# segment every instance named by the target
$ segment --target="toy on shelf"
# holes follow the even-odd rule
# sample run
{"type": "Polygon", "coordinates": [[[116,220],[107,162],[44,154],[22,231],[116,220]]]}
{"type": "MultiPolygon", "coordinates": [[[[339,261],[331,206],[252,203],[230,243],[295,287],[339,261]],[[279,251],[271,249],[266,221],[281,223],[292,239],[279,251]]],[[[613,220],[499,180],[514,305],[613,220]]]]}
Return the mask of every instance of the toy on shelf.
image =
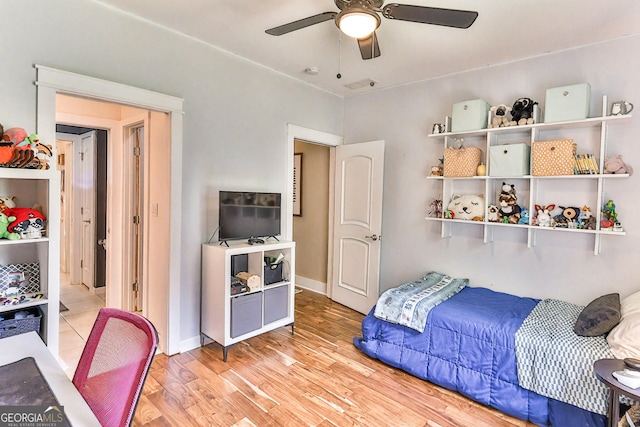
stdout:
{"type": "Polygon", "coordinates": [[[499,222],[499,208],[495,205],[489,205],[488,208],[487,220],[490,222],[499,222]]]}
{"type": "Polygon", "coordinates": [[[554,227],[562,228],[577,229],[578,227],[578,218],[580,213],[580,209],[576,207],[568,207],[558,206],[562,211],[561,213],[553,217],[554,221],[554,227]]]}
{"type": "Polygon", "coordinates": [[[600,228],[603,229],[617,231],[623,231],[622,225],[618,220],[618,216],[616,210],[616,205],[612,200],[608,200],[603,206],[602,211],[602,219],[600,222],[600,228]]]}
{"type": "Polygon", "coordinates": [[[529,98],[518,98],[514,103],[511,112],[512,116],[512,120],[518,125],[529,125],[535,123],[534,114],[534,108],[538,103],[529,98]]]}
{"type": "Polygon", "coordinates": [[[443,214],[442,210],[443,206],[443,201],[440,199],[433,199],[431,203],[430,204],[430,208],[429,217],[440,218],[442,218],[443,214]]]}
{"type": "Polygon", "coordinates": [[[592,230],[596,230],[596,219],[591,212],[591,208],[586,205],[584,205],[581,210],[578,216],[578,221],[577,219],[579,229],[592,230]]]}
{"type": "Polygon", "coordinates": [[[448,211],[451,211],[453,216],[457,219],[479,221],[484,221],[485,202],[483,194],[469,194],[467,195],[453,195],[448,206],[448,211]]]}
{"type": "Polygon", "coordinates": [[[547,206],[535,204],[534,208],[535,207],[537,214],[535,218],[535,225],[542,227],[548,227],[553,226],[553,219],[550,213],[556,207],[555,204],[545,205],[547,206]]]}
{"type": "Polygon", "coordinates": [[[489,111],[490,117],[491,117],[490,122],[488,125],[488,128],[493,128],[513,126],[517,124],[515,121],[509,119],[507,116],[512,114],[512,108],[504,104],[501,104],[496,106],[492,106],[489,111]]]}
{"type": "Polygon", "coordinates": [[[9,217],[3,213],[0,212],[0,238],[4,239],[13,240],[19,240],[21,236],[17,233],[8,231],[8,228],[11,222],[15,221],[16,217],[12,216],[9,217]]]}
{"type": "Polygon", "coordinates": [[[518,223],[519,224],[521,224],[528,225],[530,217],[529,210],[523,207],[520,213],[520,219],[518,223]]]}
{"type": "Polygon", "coordinates": [[[632,167],[624,163],[621,155],[617,155],[617,156],[605,159],[604,166],[604,174],[627,174],[632,175],[633,171],[632,167]]]}
{"type": "Polygon", "coordinates": [[[498,218],[499,222],[514,224],[518,224],[521,216],[521,208],[517,203],[517,198],[514,184],[502,183],[501,191],[498,198],[498,208],[499,206],[498,218]]]}
{"type": "Polygon", "coordinates": [[[50,169],[49,163],[53,155],[53,150],[51,146],[41,143],[37,134],[28,134],[25,129],[16,127],[5,130],[0,124],[1,137],[0,148],[0,167],[22,168],[35,169],[50,169]]]}
{"type": "Polygon", "coordinates": [[[39,211],[34,209],[17,207],[15,208],[7,208],[3,213],[9,217],[13,216],[15,219],[9,224],[8,229],[9,232],[18,233],[21,239],[34,239],[41,238],[46,224],[46,217],[39,211]]]}

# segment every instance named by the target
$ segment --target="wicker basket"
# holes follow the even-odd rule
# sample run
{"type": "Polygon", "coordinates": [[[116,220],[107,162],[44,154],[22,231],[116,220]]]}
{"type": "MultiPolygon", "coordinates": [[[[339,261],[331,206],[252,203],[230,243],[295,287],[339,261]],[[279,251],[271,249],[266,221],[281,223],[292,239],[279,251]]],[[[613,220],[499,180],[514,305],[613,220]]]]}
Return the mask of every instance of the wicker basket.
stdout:
{"type": "Polygon", "coordinates": [[[42,315],[38,307],[32,307],[25,309],[2,313],[0,313],[0,317],[4,318],[5,320],[0,321],[0,339],[32,331],[39,333],[40,331],[40,326],[42,315]],[[34,314],[34,317],[30,317],[17,319],[13,317],[18,311],[25,311],[30,314],[34,314]]]}

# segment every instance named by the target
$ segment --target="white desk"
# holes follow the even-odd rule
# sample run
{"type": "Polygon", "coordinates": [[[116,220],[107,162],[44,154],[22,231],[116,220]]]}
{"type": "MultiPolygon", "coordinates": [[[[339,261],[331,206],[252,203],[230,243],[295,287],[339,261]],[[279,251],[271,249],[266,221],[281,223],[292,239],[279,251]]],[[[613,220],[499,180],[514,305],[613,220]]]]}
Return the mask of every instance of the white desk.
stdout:
{"type": "Polygon", "coordinates": [[[17,361],[26,357],[33,357],[42,373],[59,402],[64,408],[65,413],[71,425],[81,427],[100,426],[100,423],[57,361],[36,332],[29,332],[0,340],[0,366],[17,361]]]}

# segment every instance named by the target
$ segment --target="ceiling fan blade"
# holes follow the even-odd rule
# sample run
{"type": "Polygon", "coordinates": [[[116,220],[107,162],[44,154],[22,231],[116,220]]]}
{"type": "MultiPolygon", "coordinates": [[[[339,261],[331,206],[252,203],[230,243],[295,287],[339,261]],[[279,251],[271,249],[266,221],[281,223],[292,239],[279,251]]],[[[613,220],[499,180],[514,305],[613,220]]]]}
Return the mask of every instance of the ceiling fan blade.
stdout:
{"type": "Polygon", "coordinates": [[[380,56],[380,51],[376,33],[374,32],[369,37],[357,40],[360,49],[361,55],[363,60],[371,59],[380,56]]]}
{"type": "Polygon", "coordinates": [[[276,27],[269,29],[264,32],[271,35],[278,36],[313,25],[326,21],[334,19],[337,14],[336,12],[325,12],[320,14],[319,14],[305,18],[292,22],[276,27]]]}
{"type": "Polygon", "coordinates": [[[478,17],[478,13],[474,11],[458,10],[420,6],[392,3],[383,7],[383,14],[386,18],[407,21],[445,26],[465,29],[470,27],[478,17]]]}

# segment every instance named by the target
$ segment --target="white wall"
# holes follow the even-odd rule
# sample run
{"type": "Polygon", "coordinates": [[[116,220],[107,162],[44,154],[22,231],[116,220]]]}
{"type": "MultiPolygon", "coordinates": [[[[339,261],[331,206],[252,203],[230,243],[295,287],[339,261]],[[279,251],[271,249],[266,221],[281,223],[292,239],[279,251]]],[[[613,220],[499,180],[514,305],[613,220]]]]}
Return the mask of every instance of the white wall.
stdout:
{"type": "Polygon", "coordinates": [[[181,304],[181,340],[191,340],[199,334],[200,244],[208,239],[217,224],[217,193],[219,189],[258,190],[285,192],[287,127],[289,123],[334,134],[342,134],[342,99],[190,39],[137,20],[87,0],[23,0],[3,3],[3,16],[11,16],[0,28],[0,50],[3,54],[3,65],[0,69],[0,122],[7,128],[16,126],[35,130],[35,71],[32,64],[40,64],[184,98],[183,147],[183,214],[181,304]]]}
{"type": "MultiPolygon", "coordinates": [[[[591,115],[600,115],[602,95],[607,94],[610,101],[625,99],[640,107],[640,86],[637,75],[640,65],[639,36],[603,44],[489,68],[349,98],[345,102],[345,142],[350,143],[375,139],[386,139],[381,286],[383,290],[430,270],[436,270],[460,277],[470,277],[472,286],[484,286],[525,296],[558,298],[584,305],[595,297],[608,292],[619,292],[623,297],[640,288],[636,264],[640,258],[640,227],[637,207],[640,191],[637,174],[627,179],[607,183],[605,196],[616,202],[626,236],[603,237],[603,254],[593,256],[593,237],[566,233],[547,233],[539,237],[536,248],[527,249],[526,234],[515,229],[497,233],[495,242],[485,244],[479,232],[481,228],[463,224],[453,233],[462,234],[449,239],[440,238],[439,223],[424,220],[430,199],[439,196],[439,182],[425,180],[430,168],[442,155],[442,143],[426,137],[434,123],[441,123],[445,115],[450,115],[452,103],[481,97],[492,105],[501,103],[512,104],[515,99],[526,96],[544,104],[545,88],[588,81],[592,88],[591,115]]],[[[621,153],[628,163],[640,171],[640,111],[632,120],[609,128],[609,154],[621,153]]]]}

